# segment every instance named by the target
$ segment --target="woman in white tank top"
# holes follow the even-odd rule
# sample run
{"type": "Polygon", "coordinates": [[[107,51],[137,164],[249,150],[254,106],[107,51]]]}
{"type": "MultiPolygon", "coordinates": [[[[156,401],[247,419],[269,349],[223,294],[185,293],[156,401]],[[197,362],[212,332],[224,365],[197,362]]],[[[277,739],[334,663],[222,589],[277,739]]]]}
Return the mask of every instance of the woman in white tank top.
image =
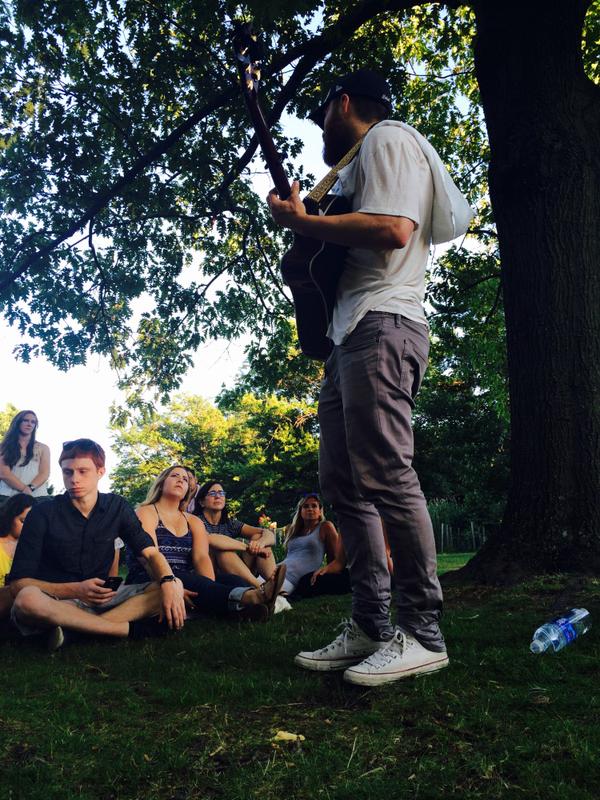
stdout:
{"type": "Polygon", "coordinates": [[[282,594],[292,594],[302,576],[311,575],[322,566],[323,559],[326,555],[328,563],[334,560],[340,543],[340,537],[332,523],[325,520],[322,503],[318,495],[310,493],[301,498],[297,505],[293,520],[289,527],[285,541],[287,552],[284,562],[286,566],[286,577],[282,589],[282,594]]]}
{"type": "Polygon", "coordinates": [[[0,444],[0,501],[19,493],[23,493],[38,497],[48,496],[47,485],[50,469],[50,452],[48,446],[36,440],[38,421],[36,414],[30,410],[25,410],[18,413],[11,422],[8,430],[0,444]]]}

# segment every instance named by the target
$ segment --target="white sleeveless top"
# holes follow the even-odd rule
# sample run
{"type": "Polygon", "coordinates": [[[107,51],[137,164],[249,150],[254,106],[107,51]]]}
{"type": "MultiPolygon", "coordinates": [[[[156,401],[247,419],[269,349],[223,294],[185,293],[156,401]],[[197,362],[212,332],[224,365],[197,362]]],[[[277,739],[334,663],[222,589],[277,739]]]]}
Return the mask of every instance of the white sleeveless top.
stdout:
{"type": "MultiPolygon", "coordinates": [[[[42,449],[40,442],[36,442],[34,446],[34,452],[32,457],[28,464],[22,465],[23,459],[12,467],[11,471],[23,484],[28,485],[32,481],[39,472],[42,449]]],[[[4,481],[0,479],[0,495],[7,496],[12,496],[21,492],[10,486],[4,481]]],[[[47,488],[47,480],[32,492],[33,497],[42,497],[48,495],[47,488]]]]}
{"type": "Polygon", "coordinates": [[[303,575],[313,572],[321,567],[325,553],[325,546],[320,537],[321,522],[310,534],[295,537],[289,541],[287,555],[283,562],[286,566],[286,576],[284,584],[284,590],[291,593],[303,575]]]}

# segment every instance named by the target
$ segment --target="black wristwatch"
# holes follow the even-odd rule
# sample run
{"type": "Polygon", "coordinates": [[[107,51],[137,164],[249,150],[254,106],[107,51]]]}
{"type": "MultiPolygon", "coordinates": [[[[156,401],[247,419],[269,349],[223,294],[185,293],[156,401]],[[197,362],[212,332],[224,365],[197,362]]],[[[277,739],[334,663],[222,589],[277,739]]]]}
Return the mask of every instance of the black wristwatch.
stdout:
{"type": "Polygon", "coordinates": [[[176,580],[175,576],[171,574],[172,575],[166,575],[162,577],[159,581],[159,585],[163,585],[165,583],[169,582],[173,582],[176,580]]]}

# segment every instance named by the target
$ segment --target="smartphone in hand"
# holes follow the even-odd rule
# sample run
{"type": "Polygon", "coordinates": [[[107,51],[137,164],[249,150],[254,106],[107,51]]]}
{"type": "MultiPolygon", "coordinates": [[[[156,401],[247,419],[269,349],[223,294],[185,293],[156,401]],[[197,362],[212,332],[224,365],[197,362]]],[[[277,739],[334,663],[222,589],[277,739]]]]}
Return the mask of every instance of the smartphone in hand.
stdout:
{"type": "Polygon", "coordinates": [[[104,584],[104,588],[112,589],[112,591],[116,591],[122,583],[123,578],[118,576],[112,576],[114,577],[109,577],[105,580],[104,584]]]}

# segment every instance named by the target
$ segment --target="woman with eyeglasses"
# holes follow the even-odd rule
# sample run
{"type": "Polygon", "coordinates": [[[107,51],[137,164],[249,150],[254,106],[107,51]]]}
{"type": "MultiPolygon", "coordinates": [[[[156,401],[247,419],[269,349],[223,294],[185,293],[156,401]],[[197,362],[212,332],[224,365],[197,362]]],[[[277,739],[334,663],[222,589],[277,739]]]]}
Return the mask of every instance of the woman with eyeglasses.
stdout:
{"type": "Polygon", "coordinates": [[[210,550],[219,573],[232,574],[243,578],[256,587],[261,585],[261,578],[267,580],[273,575],[276,565],[271,548],[275,543],[275,535],[271,530],[249,525],[229,516],[226,500],[226,494],[221,483],[215,480],[208,480],[197,491],[195,513],[203,523],[209,536],[210,550]]]}
{"type": "MultiPolygon", "coordinates": [[[[155,481],[149,491],[146,500],[139,507],[136,512],[144,529],[151,537],[160,551],[166,558],[175,576],[181,580],[185,589],[191,594],[192,601],[197,610],[220,614],[237,611],[237,617],[261,621],[265,620],[273,613],[274,605],[285,575],[285,567],[276,569],[270,579],[259,588],[255,588],[239,577],[232,575],[221,576],[216,580],[212,562],[209,555],[208,538],[204,525],[197,517],[185,511],[191,494],[187,469],[180,465],[175,465],[164,470],[155,481]]],[[[147,582],[148,576],[142,564],[128,553],[129,572],[126,583],[131,584],[147,582]]]]}
{"type": "Polygon", "coordinates": [[[0,445],[0,506],[10,497],[20,493],[27,494],[37,498],[48,496],[47,483],[50,471],[50,452],[48,446],[36,440],[38,421],[36,414],[30,410],[25,410],[18,413],[13,419],[0,445]]]}

